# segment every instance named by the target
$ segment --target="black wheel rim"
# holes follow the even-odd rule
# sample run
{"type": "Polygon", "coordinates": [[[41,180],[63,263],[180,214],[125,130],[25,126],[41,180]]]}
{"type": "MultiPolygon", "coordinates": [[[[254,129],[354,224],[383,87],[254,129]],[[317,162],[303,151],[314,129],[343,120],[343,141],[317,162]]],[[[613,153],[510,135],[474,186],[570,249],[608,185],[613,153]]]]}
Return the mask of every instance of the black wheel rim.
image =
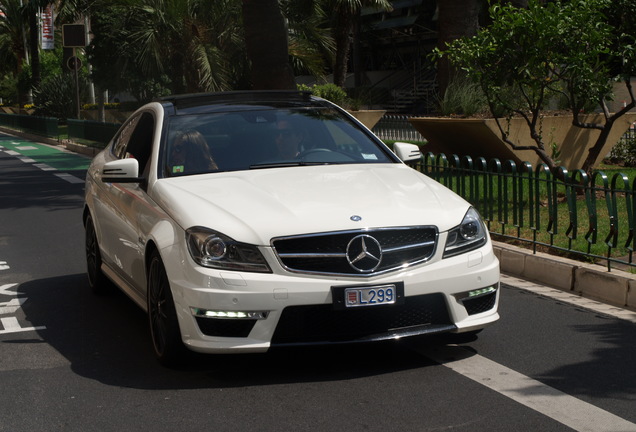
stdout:
{"type": "Polygon", "coordinates": [[[155,257],[151,264],[148,283],[148,311],[153,342],[156,350],[159,355],[163,355],[167,346],[168,317],[167,313],[168,301],[167,297],[169,288],[167,280],[160,261],[155,257]]]}

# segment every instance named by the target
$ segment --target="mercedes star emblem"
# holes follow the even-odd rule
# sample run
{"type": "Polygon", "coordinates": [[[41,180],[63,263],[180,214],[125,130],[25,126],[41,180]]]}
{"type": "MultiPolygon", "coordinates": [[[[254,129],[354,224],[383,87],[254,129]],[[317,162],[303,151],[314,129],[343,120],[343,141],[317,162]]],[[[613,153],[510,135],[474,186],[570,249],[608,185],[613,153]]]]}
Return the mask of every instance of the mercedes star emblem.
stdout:
{"type": "Polygon", "coordinates": [[[352,268],[362,273],[370,273],[377,269],[382,259],[382,251],[380,243],[373,237],[366,234],[355,236],[348,244],[346,252],[347,259],[352,268]]]}

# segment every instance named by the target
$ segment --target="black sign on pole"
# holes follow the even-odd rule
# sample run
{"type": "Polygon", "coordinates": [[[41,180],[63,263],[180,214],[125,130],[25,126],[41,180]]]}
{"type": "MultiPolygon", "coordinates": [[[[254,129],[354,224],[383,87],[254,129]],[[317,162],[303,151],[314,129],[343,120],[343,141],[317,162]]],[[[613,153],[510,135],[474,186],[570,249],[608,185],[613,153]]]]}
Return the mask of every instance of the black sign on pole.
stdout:
{"type": "Polygon", "coordinates": [[[71,70],[78,70],[81,68],[82,64],[81,59],[75,56],[73,56],[67,59],[67,67],[71,70]]]}
{"type": "Polygon", "coordinates": [[[72,47],[76,48],[79,47],[83,48],[87,45],[86,30],[84,24],[64,24],[63,27],[63,47],[72,47]]]}

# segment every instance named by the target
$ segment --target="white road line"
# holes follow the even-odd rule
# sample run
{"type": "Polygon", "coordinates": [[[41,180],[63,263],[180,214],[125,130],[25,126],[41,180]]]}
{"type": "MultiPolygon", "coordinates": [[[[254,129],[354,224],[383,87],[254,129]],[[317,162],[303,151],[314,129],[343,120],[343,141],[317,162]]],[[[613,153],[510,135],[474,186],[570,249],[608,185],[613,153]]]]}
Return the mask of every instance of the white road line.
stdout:
{"type": "Polygon", "coordinates": [[[84,183],[84,180],[74,176],[67,173],[56,173],[54,175],[70,183],[84,183]]]}
{"type": "Polygon", "coordinates": [[[6,318],[0,318],[0,322],[4,328],[4,330],[0,330],[0,335],[4,334],[13,333],[43,330],[47,328],[45,326],[31,327],[21,327],[16,317],[8,317],[6,318]]]}
{"type": "Polygon", "coordinates": [[[35,163],[34,166],[44,171],[57,171],[57,169],[50,166],[46,164],[42,163],[35,163]]]}
{"type": "Polygon", "coordinates": [[[419,353],[444,366],[517,402],[553,419],[579,432],[631,432],[636,431],[636,424],[630,422],[588,403],[555,389],[506,367],[485,358],[459,346],[433,346],[417,349],[419,353]]]}
{"type": "Polygon", "coordinates": [[[0,315],[9,314],[13,314],[25,303],[27,299],[23,297],[19,297],[21,298],[16,298],[12,299],[8,302],[0,303],[0,315]]]}
{"type": "Polygon", "coordinates": [[[6,153],[12,156],[20,156],[21,154],[12,150],[5,150],[5,154],[6,153]]]}
{"type": "Polygon", "coordinates": [[[30,164],[37,162],[33,159],[28,157],[19,157],[20,160],[25,163],[32,163],[30,164]]]}

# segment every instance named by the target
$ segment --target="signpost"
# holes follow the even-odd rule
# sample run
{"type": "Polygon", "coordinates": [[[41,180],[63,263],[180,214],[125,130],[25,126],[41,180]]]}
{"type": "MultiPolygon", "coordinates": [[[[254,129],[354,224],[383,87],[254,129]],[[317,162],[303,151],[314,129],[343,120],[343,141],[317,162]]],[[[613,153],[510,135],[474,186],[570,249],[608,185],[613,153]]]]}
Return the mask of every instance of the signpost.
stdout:
{"type": "Polygon", "coordinates": [[[76,94],[76,113],[77,119],[80,119],[80,107],[78,70],[81,66],[81,60],[76,55],[76,48],[84,48],[87,44],[86,29],[84,24],[65,24],[63,27],[63,45],[66,49],[69,47],[73,49],[73,56],[67,60],[67,64],[68,68],[74,71],[76,94]]]}

